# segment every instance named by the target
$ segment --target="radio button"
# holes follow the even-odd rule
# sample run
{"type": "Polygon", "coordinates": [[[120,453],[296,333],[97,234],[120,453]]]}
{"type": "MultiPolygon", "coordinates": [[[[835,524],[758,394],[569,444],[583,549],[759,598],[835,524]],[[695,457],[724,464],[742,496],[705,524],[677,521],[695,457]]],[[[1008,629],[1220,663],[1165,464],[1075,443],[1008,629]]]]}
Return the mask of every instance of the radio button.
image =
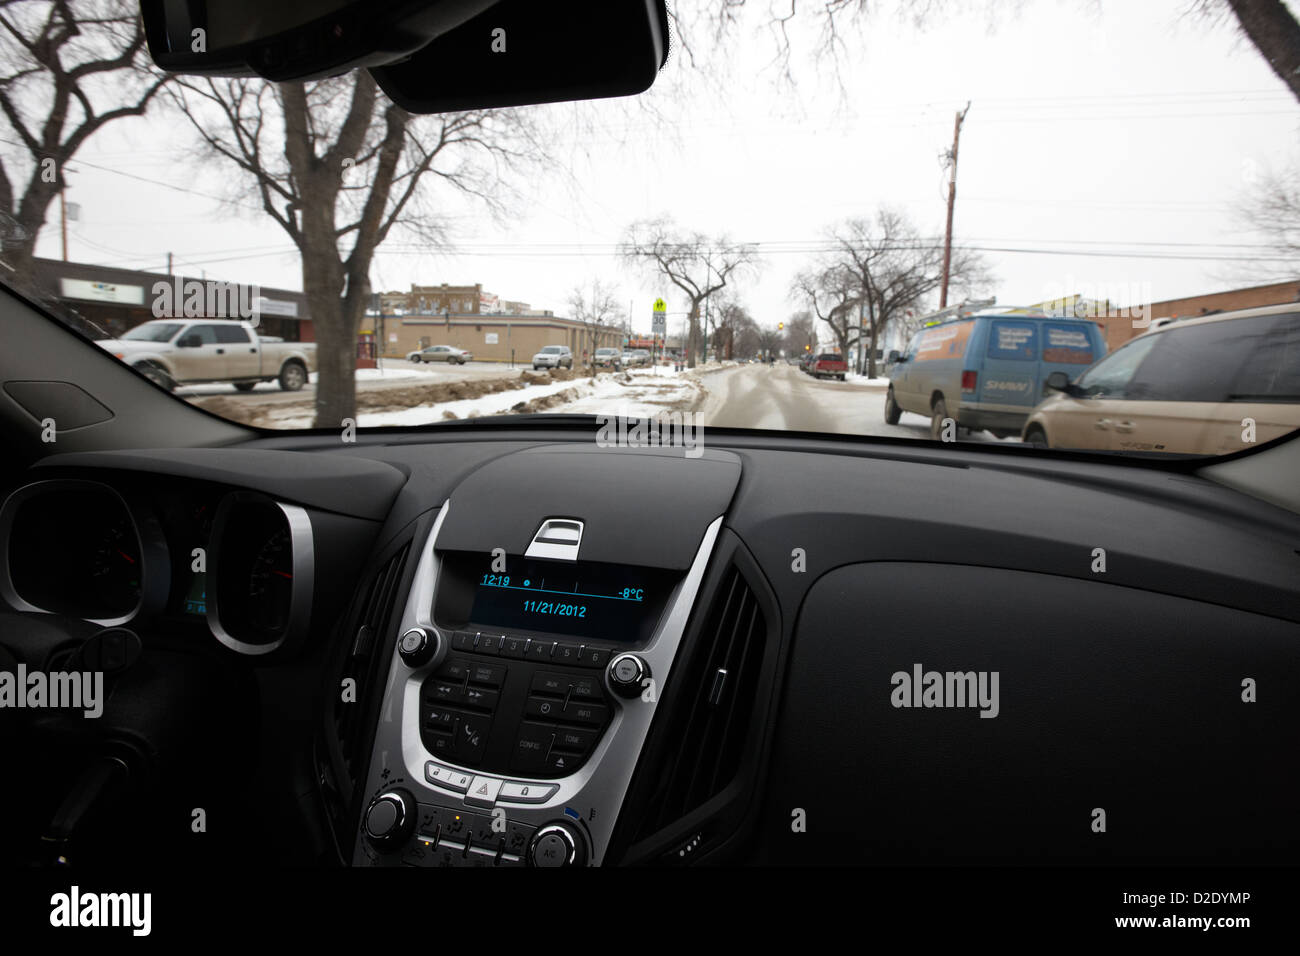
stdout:
{"type": "MultiPolygon", "coordinates": [[[[502,779],[486,776],[475,776],[468,789],[465,796],[465,802],[469,805],[478,807],[491,808],[495,803],[503,783],[502,779]]],[[[487,821],[489,828],[492,821],[488,816],[487,821]]],[[[477,834],[475,838],[478,843],[477,834]]]]}
{"type": "Polygon", "coordinates": [[[427,729],[444,732],[454,731],[456,718],[462,715],[458,713],[439,706],[427,710],[424,725],[427,729]]]}
{"type": "Polygon", "coordinates": [[[427,695],[430,700],[456,703],[462,703],[465,699],[465,688],[460,685],[448,683],[444,681],[437,681],[431,685],[427,695]]]}
{"type": "Polygon", "coordinates": [[[571,689],[572,696],[600,700],[604,698],[599,679],[592,677],[577,678],[572,682],[571,689]]]}
{"type": "Polygon", "coordinates": [[[594,742],[595,734],[591,731],[565,728],[561,727],[556,730],[554,746],[565,750],[588,751],[594,742]]]}
{"type": "Polygon", "coordinates": [[[561,696],[567,693],[570,685],[570,679],[567,675],[550,672],[537,672],[533,678],[531,687],[533,691],[561,696]]]}
{"type": "Polygon", "coordinates": [[[603,668],[609,661],[611,654],[611,649],[603,647],[593,647],[589,645],[581,648],[577,661],[580,666],[592,668],[603,668]]]}
{"type": "Polygon", "coordinates": [[[577,664],[578,660],[578,655],[580,647],[576,644],[557,642],[551,657],[553,661],[559,663],[577,664]]]}
{"type": "Polygon", "coordinates": [[[524,638],[505,636],[500,652],[500,656],[510,658],[522,658],[525,656],[528,643],[528,639],[524,638]]]}
{"type": "Polygon", "coordinates": [[[456,631],[452,639],[452,649],[459,651],[472,651],[474,648],[476,632],[460,630],[462,631],[456,631]]]}
{"type": "Polygon", "coordinates": [[[570,772],[581,764],[584,756],[554,751],[548,755],[544,766],[547,770],[560,773],[570,772]]]}
{"type": "Polygon", "coordinates": [[[525,655],[526,659],[537,661],[550,660],[555,644],[553,641],[530,639],[525,655]]]}
{"type": "Polygon", "coordinates": [[[483,632],[479,632],[477,642],[474,649],[476,653],[494,656],[498,655],[503,639],[502,635],[483,632]]]}
{"type": "Polygon", "coordinates": [[[455,748],[456,755],[466,762],[475,762],[481,759],[486,748],[491,721],[490,717],[474,715],[465,715],[460,721],[455,736],[456,741],[455,748]]]}
{"type": "Polygon", "coordinates": [[[600,725],[604,723],[608,714],[608,707],[602,704],[597,704],[580,701],[571,700],[564,709],[562,719],[568,721],[587,724],[600,725]]]}
{"type": "Polygon", "coordinates": [[[453,733],[433,733],[428,736],[427,741],[429,750],[437,756],[449,759],[457,755],[456,738],[453,733]]]}
{"type": "Polygon", "coordinates": [[[462,792],[467,788],[471,780],[470,776],[461,772],[433,761],[427,761],[425,769],[426,780],[435,785],[447,789],[462,792]]]}
{"type": "Polygon", "coordinates": [[[467,678],[470,666],[467,661],[459,659],[448,659],[436,672],[437,676],[449,682],[456,682],[463,683],[467,678]]]}
{"type": "Polygon", "coordinates": [[[497,800],[525,804],[544,803],[558,789],[557,785],[549,784],[529,783],[518,781],[505,781],[502,786],[497,800]]]}
{"type": "Polygon", "coordinates": [[[468,679],[472,682],[499,686],[504,680],[507,670],[504,665],[476,662],[468,666],[468,679]]]}
{"type": "Polygon", "coordinates": [[[461,692],[460,701],[467,706],[489,710],[495,710],[500,696],[498,691],[480,689],[472,687],[460,688],[461,692]]]}
{"type": "Polygon", "coordinates": [[[525,712],[526,717],[536,717],[553,721],[559,717],[563,709],[563,701],[529,696],[526,703],[525,712]]]}
{"type": "Polygon", "coordinates": [[[554,737],[554,732],[551,728],[526,722],[521,725],[515,745],[511,766],[512,771],[527,773],[541,769],[554,737]]]}

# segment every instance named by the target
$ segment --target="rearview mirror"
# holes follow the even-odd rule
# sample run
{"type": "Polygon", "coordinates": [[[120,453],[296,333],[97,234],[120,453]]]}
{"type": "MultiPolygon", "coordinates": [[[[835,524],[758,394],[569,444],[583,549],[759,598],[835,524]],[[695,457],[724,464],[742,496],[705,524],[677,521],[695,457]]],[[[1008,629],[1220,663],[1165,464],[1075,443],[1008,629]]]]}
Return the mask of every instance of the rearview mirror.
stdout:
{"type": "Polygon", "coordinates": [[[890,350],[887,356],[886,364],[896,364],[903,361],[903,357],[898,350],[890,350]]]}
{"type": "Polygon", "coordinates": [[[190,0],[140,0],[151,55],[159,67],[172,72],[214,75],[259,75],[274,81],[315,79],[366,67],[391,101],[414,114],[461,111],[638,94],[651,86],[668,55],[669,35],[666,0],[566,0],[562,8],[533,0],[190,0]]]}
{"type": "Polygon", "coordinates": [[[1051,390],[1069,393],[1071,389],[1068,376],[1063,371],[1053,371],[1047,377],[1044,384],[1046,388],[1051,390]]]}
{"type": "Polygon", "coordinates": [[[360,66],[380,65],[412,54],[438,36],[491,7],[493,0],[254,0],[140,0],[141,15],[151,56],[161,69],[171,72],[234,76],[260,75],[275,81],[303,80],[335,75],[360,66]]]}

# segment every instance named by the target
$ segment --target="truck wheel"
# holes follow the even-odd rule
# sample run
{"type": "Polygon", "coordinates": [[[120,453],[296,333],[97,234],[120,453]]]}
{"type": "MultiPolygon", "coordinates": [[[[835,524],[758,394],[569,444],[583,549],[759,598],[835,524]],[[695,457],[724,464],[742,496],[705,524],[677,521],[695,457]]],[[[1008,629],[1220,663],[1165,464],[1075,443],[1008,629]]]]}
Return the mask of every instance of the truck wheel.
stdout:
{"type": "Polygon", "coordinates": [[[287,391],[296,391],[302,389],[307,381],[307,374],[305,368],[297,362],[288,362],[282,369],[279,379],[281,389],[287,391]]]}
{"type": "Polygon", "coordinates": [[[932,407],[931,436],[934,440],[942,440],[942,435],[944,426],[944,422],[949,416],[946,408],[946,404],[943,398],[938,398],[932,407]]]}
{"type": "Polygon", "coordinates": [[[237,390],[241,392],[249,392],[253,390],[257,383],[255,382],[237,382],[233,384],[237,390]]]}
{"type": "Polygon", "coordinates": [[[177,386],[174,380],[159,366],[149,363],[145,363],[134,367],[144,376],[162,388],[171,391],[177,386]]]}
{"type": "Polygon", "coordinates": [[[898,425],[901,415],[901,410],[895,401],[892,386],[887,391],[884,408],[884,419],[887,424],[894,425],[898,425]]]}

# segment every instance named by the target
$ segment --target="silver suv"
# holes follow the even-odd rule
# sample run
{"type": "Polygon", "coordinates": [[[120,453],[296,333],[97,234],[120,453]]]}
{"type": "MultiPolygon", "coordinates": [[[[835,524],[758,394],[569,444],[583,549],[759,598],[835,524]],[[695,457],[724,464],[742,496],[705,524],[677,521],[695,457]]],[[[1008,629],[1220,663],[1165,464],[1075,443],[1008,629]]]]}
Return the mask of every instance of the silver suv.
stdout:
{"type": "Polygon", "coordinates": [[[545,347],[533,356],[532,365],[534,370],[545,368],[564,368],[573,369],[573,356],[569,347],[553,345],[545,347]]]}

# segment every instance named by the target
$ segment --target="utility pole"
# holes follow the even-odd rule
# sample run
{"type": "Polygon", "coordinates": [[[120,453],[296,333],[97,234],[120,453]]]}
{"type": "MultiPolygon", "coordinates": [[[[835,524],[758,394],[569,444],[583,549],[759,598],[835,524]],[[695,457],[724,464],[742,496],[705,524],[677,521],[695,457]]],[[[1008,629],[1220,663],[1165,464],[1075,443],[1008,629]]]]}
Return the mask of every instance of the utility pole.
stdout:
{"type": "Polygon", "coordinates": [[[65,196],[66,190],[66,180],[61,185],[60,194],[60,212],[61,226],[62,248],[62,258],[64,262],[68,261],[67,213],[65,196]]]}
{"type": "Polygon", "coordinates": [[[954,136],[950,159],[951,163],[946,228],[944,246],[943,267],[939,305],[940,310],[946,307],[951,263],[951,250],[956,187],[959,137],[962,125],[971,105],[969,100],[966,107],[955,115],[954,136]]]}

